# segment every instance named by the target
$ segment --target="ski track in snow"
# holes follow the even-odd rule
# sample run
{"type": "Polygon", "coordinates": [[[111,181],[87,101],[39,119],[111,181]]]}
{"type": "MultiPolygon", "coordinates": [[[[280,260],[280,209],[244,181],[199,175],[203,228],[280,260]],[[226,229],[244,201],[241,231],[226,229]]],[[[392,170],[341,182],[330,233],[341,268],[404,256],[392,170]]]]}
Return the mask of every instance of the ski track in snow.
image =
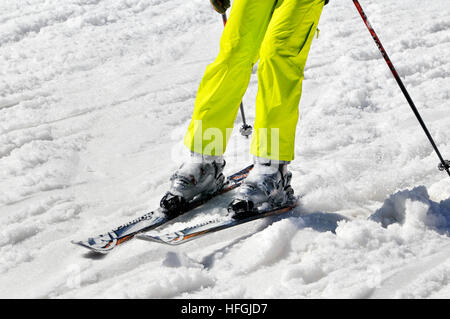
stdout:
{"type": "MultiPolygon", "coordinates": [[[[216,55],[222,27],[220,18],[204,0],[116,0],[22,1],[5,0],[0,3],[0,217],[0,297],[45,298],[450,298],[450,184],[447,176],[436,169],[438,161],[351,1],[333,1],[325,8],[320,25],[320,37],[314,41],[305,75],[295,161],[291,164],[294,190],[303,195],[301,208],[283,217],[261,220],[208,236],[175,248],[136,240],[104,257],[95,256],[71,244],[69,240],[99,234],[155,208],[168,185],[169,176],[183,158],[181,140],[189,122],[198,85],[206,66],[216,55]]],[[[367,0],[361,2],[444,156],[449,157],[450,23],[445,0],[427,3],[417,0],[382,2],[367,0]]],[[[234,131],[227,153],[227,173],[241,168],[249,162],[249,142],[234,131]]],[[[256,66],[244,102],[249,122],[253,120],[257,85],[256,66]]],[[[212,216],[197,214],[190,223],[203,222],[212,216]]],[[[167,230],[186,225],[175,222],[163,228],[167,230]]],[[[229,195],[215,202],[227,203],[229,195]]]]}

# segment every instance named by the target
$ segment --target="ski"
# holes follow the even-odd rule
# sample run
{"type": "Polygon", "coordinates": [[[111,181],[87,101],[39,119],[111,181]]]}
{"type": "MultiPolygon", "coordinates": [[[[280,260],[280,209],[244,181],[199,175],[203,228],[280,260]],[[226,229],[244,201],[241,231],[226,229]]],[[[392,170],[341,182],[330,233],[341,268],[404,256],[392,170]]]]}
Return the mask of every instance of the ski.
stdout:
{"type": "Polygon", "coordinates": [[[296,200],[295,203],[275,209],[267,210],[258,212],[244,219],[237,220],[230,218],[223,220],[214,220],[178,231],[161,235],[151,235],[147,233],[141,233],[136,237],[139,239],[171,245],[179,245],[195,239],[205,235],[253,221],[259,219],[275,215],[280,215],[291,211],[298,206],[298,202],[296,200]]]}
{"type": "MultiPolygon", "coordinates": [[[[138,234],[142,232],[151,230],[164,224],[173,219],[166,216],[163,208],[157,208],[157,209],[116,228],[111,231],[85,240],[71,241],[72,243],[88,249],[96,253],[106,254],[118,246],[133,238],[138,234]]],[[[228,192],[240,186],[244,179],[246,178],[253,167],[253,164],[227,177],[223,188],[214,194],[190,202],[182,214],[184,214],[204,204],[213,198],[228,192]]]]}

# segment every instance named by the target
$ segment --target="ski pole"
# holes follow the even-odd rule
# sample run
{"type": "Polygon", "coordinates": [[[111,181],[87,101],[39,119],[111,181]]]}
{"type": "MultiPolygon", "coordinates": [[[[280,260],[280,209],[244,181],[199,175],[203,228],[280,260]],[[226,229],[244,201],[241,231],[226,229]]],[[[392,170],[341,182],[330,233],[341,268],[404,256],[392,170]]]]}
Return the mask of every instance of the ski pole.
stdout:
{"type": "Polygon", "coordinates": [[[408,92],[400,77],[387,53],[382,44],[374,29],[370,23],[367,16],[361,6],[358,0],[352,0],[362,18],[370,33],[386,62],[399,86],[410,106],[420,124],[424,131],[427,137],[438,157],[440,161],[438,167],[441,172],[445,170],[450,177],[450,160],[444,160],[430,133],[427,128],[420,114],[408,92]]]}
{"type": "MultiPolygon", "coordinates": [[[[240,129],[240,131],[241,135],[246,137],[247,139],[252,133],[252,126],[247,124],[246,121],[245,115],[243,102],[241,100],[240,106],[240,110],[242,118],[243,123],[240,129]]],[[[227,22],[227,17],[226,13],[222,13],[222,18],[224,26],[224,28],[227,22]]]]}

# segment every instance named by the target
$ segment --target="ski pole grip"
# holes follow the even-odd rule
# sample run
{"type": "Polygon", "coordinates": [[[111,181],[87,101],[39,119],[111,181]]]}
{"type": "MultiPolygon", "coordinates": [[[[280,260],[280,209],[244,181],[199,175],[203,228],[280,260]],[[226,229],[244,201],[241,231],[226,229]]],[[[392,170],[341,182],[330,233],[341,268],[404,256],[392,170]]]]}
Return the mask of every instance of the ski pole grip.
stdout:
{"type": "Polygon", "coordinates": [[[214,10],[219,13],[222,14],[226,13],[227,9],[231,6],[231,4],[230,0],[210,0],[210,2],[214,10]]]}

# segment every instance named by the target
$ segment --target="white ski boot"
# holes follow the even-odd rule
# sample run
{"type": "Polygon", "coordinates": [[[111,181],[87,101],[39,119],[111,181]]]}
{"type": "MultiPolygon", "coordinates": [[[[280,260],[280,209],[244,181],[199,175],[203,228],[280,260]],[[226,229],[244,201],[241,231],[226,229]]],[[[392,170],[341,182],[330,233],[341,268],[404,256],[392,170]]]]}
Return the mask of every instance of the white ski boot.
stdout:
{"type": "Polygon", "coordinates": [[[206,198],[220,190],[224,184],[225,178],[222,172],[225,165],[225,160],[221,157],[204,156],[196,154],[191,156],[190,161],[183,163],[180,167],[171,177],[171,187],[161,200],[160,205],[165,211],[168,216],[175,217],[187,210],[190,202],[206,198]]]}
{"type": "Polygon", "coordinates": [[[291,204],[295,201],[294,192],[290,184],[292,173],[287,170],[287,166],[288,162],[271,160],[255,157],[254,160],[254,167],[245,181],[240,187],[234,199],[229,205],[228,210],[232,213],[233,218],[238,219],[243,219],[261,211],[273,209],[291,204]]]}

